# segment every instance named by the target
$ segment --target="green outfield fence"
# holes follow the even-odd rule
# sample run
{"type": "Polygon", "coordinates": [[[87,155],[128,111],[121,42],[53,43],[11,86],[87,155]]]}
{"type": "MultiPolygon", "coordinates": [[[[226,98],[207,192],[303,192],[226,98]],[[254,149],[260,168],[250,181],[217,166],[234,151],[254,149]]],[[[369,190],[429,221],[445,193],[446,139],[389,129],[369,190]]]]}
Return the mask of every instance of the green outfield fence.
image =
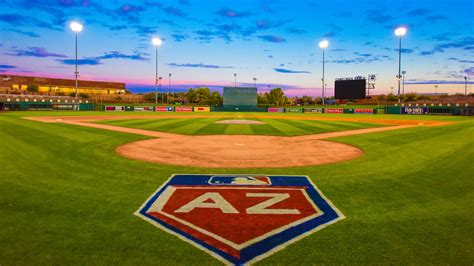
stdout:
{"type": "Polygon", "coordinates": [[[68,111],[66,110],[75,111],[95,111],[96,109],[95,104],[91,103],[62,103],[40,102],[2,102],[0,105],[0,110],[3,111],[68,111]]]}
{"type": "MultiPolygon", "coordinates": [[[[429,115],[455,115],[470,116],[474,115],[474,106],[451,105],[447,104],[443,105],[425,104],[421,105],[381,106],[375,107],[371,106],[365,107],[361,106],[348,108],[344,106],[336,106],[312,107],[304,106],[280,108],[245,106],[206,106],[203,108],[208,108],[207,111],[218,112],[270,112],[301,113],[322,114],[326,113],[333,114],[406,114],[429,115]]],[[[98,105],[94,103],[38,102],[19,102],[0,102],[0,111],[52,111],[56,110],[61,111],[104,111],[109,107],[113,107],[113,111],[136,112],[140,111],[157,112],[169,112],[182,111],[192,112],[201,107],[181,106],[152,106],[122,105],[118,104],[110,105],[98,105]]]]}

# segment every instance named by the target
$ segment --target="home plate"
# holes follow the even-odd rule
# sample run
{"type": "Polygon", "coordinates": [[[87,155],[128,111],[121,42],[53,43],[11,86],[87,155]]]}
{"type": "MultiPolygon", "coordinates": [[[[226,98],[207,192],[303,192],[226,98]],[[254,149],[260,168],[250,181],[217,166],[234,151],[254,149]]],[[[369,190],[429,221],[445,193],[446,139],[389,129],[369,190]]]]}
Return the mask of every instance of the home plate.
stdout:
{"type": "Polygon", "coordinates": [[[240,146],[245,146],[245,144],[239,143],[235,143],[235,145],[240,146]]]}
{"type": "Polygon", "coordinates": [[[56,119],[56,121],[62,121],[62,119],[56,119]]]}

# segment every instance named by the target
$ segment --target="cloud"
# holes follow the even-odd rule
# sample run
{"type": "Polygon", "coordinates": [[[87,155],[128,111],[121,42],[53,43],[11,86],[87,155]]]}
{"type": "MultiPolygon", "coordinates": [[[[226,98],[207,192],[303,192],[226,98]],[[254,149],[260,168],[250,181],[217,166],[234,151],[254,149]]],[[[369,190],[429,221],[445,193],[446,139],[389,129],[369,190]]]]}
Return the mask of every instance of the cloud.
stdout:
{"type": "Polygon", "coordinates": [[[179,8],[173,7],[169,6],[171,7],[167,7],[163,8],[163,11],[171,15],[179,17],[186,17],[186,14],[181,10],[179,8]]]}
{"type": "Polygon", "coordinates": [[[40,37],[39,35],[33,32],[29,31],[24,31],[16,29],[7,29],[7,31],[13,32],[23,35],[30,37],[36,38],[40,37]]]}
{"type": "Polygon", "coordinates": [[[109,30],[114,31],[116,31],[126,29],[129,27],[125,25],[109,25],[111,26],[106,26],[109,30]]]}
{"type": "Polygon", "coordinates": [[[260,30],[264,30],[273,28],[277,28],[282,26],[292,21],[290,20],[280,20],[274,21],[265,19],[261,19],[256,22],[256,28],[260,30]]]}
{"type": "MultiPolygon", "coordinates": [[[[408,54],[410,54],[414,52],[414,49],[404,48],[402,48],[401,51],[401,53],[408,54]]],[[[398,52],[398,49],[397,50],[398,52]]]]}
{"type": "Polygon", "coordinates": [[[115,14],[120,18],[124,18],[131,22],[139,22],[140,20],[140,15],[145,9],[141,6],[139,6],[131,4],[125,4],[115,10],[115,14]]]}
{"type": "Polygon", "coordinates": [[[429,51],[422,51],[418,54],[421,56],[429,56],[434,54],[436,52],[432,50],[429,51]]]}
{"type": "Polygon", "coordinates": [[[379,62],[392,60],[390,56],[384,55],[376,55],[365,53],[361,53],[355,52],[354,54],[358,55],[357,56],[357,57],[350,59],[341,58],[339,59],[330,61],[330,62],[338,64],[355,64],[379,62]]]}
{"type": "MultiPolygon", "coordinates": [[[[473,44],[474,42],[474,37],[464,37],[466,38],[459,39],[455,41],[447,42],[442,43],[435,46],[432,50],[424,51],[420,52],[419,55],[424,56],[432,55],[438,52],[439,53],[445,52],[446,49],[450,49],[454,48],[466,50],[473,50],[474,48],[473,44]]],[[[443,38],[436,38],[442,36],[433,36],[433,38],[441,39],[443,38]]]]}
{"type": "Polygon", "coordinates": [[[470,76],[474,76],[474,67],[468,67],[470,68],[466,68],[464,71],[465,74],[470,76]]]}
{"type": "Polygon", "coordinates": [[[179,4],[183,5],[190,6],[191,4],[189,0],[179,0],[179,4]]]}
{"type": "Polygon", "coordinates": [[[474,60],[470,60],[455,58],[456,57],[451,57],[447,59],[451,61],[456,61],[460,63],[463,63],[474,64],[474,60]]]}
{"type": "Polygon", "coordinates": [[[158,28],[153,26],[149,26],[135,25],[133,27],[138,35],[142,37],[149,37],[153,34],[156,33],[158,28]]]}
{"type": "MultiPolygon", "coordinates": [[[[78,60],[77,64],[80,65],[98,65],[102,64],[102,60],[117,59],[123,59],[137,61],[145,61],[150,60],[147,58],[143,56],[146,55],[142,53],[128,54],[124,54],[117,51],[112,51],[110,52],[104,53],[102,56],[92,57],[83,58],[78,60]]],[[[57,61],[63,64],[68,65],[73,65],[76,63],[75,59],[57,59],[57,61]]]]}
{"type": "Polygon", "coordinates": [[[446,17],[441,15],[435,15],[431,16],[427,16],[425,19],[431,22],[435,22],[446,19],[446,17]]]}
{"type": "Polygon", "coordinates": [[[277,43],[281,43],[286,42],[286,39],[282,37],[273,35],[261,35],[257,37],[264,41],[268,42],[277,43]]]}
{"type": "Polygon", "coordinates": [[[95,57],[98,59],[125,59],[139,61],[146,61],[149,59],[145,57],[141,53],[131,54],[129,55],[121,53],[117,51],[112,51],[107,53],[106,52],[103,56],[95,57]]]}
{"type": "MultiPolygon", "coordinates": [[[[86,58],[82,59],[78,59],[77,62],[78,65],[98,65],[102,64],[102,63],[99,58],[86,58]]],[[[76,60],[74,59],[64,59],[60,60],[56,60],[59,62],[66,65],[74,65],[76,64],[76,60]]]]}
{"type": "Polygon", "coordinates": [[[353,53],[359,56],[366,57],[373,57],[373,55],[368,53],[363,53],[355,52],[353,53]]]}
{"type": "Polygon", "coordinates": [[[457,40],[458,41],[449,42],[440,44],[435,47],[436,48],[440,49],[459,48],[463,48],[471,46],[474,42],[474,37],[465,37],[465,38],[457,40]]]}
{"type": "Polygon", "coordinates": [[[0,65],[0,69],[11,69],[16,68],[16,66],[10,65],[0,65]]]}
{"type": "Polygon", "coordinates": [[[442,41],[446,41],[450,40],[449,33],[445,33],[443,34],[438,34],[434,35],[431,37],[433,40],[442,41]]]}
{"type": "MultiPolygon", "coordinates": [[[[407,85],[414,85],[433,84],[463,84],[466,82],[464,81],[458,81],[440,80],[432,80],[416,79],[406,80],[405,83],[407,85]]],[[[470,81],[468,81],[468,84],[474,84],[474,82],[470,81]]],[[[462,76],[457,77],[460,78],[464,79],[463,78],[462,76]]]]}
{"type": "Polygon", "coordinates": [[[62,54],[48,52],[46,48],[38,47],[29,47],[28,49],[24,50],[19,49],[13,50],[13,53],[7,53],[7,55],[25,57],[23,56],[34,57],[40,57],[42,58],[46,57],[67,58],[67,56],[62,54]]]}
{"type": "Polygon", "coordinates": [[[367,19],[371,22],[378,24],[385,24],[388,22],[392,21],[394,18],[391,16],[387,14],[385,14],[380,10],[368,10],[367,12],[366,10],[367,19]]]}
{"type": "Polygon", "coordinates": [[[247,17],[252,15],[252,13],[247,11],[238,11],[228,8],[223,8],[215,12],[220,16],[230,18],[242,18],[247,17]]]}
{"type": "Polygon", "coordinates": [[[334,32],[328,32],[324,34],[321,36],[324,38],[331,38],[335,36],[337,34],[334,32]]]}
{"type": "Polygon", "coordinates": [[[188,37],[189,36],[185,34],[175,33],[171,35],[174,39],[177,42],[181,42],[187,39],[188,37]]]}
{"type": "Polygon", "coordinates": [[[224,66],[214,65],[199,63],[200,64],[186,63],[182,64],[176,63],[169,63],[168,66],[175,67],[194,68],[202,68],[221,69],[226,69],[235,68],[231,66],[224,66]]]}
{"type": "Polygon", "coordinates": [[[63,31],[62,27],[58,27],[49,23],[40,20],[34,17],[21,15],[19,14],[12,13],[8,14],[0,14],[0,22],[15,26],[32,26],[36,27],[50,29],[50,30],[63,31]]]}
{"type": "Polygon", "coordinates": [[[293,27],[291,27],[286,29],[286,32],[290,34],[301,35],[307,33],[307,31],[306,30],[293,27]]]}
{"type": "Polygon", "coordinates": [[[425,16],[431,13],[432,12],[428,9],[424,8],[419,8],[412,10],[408,12],[408,15],[411,16],[425,16]]]}
{"type": "Polygon", "coordinates": [[[308,74],[312,72],[306,71],[304,71],[292,70],[280,68],[274,68],[274,71],[281,73],[290,74],[308,74]]]}

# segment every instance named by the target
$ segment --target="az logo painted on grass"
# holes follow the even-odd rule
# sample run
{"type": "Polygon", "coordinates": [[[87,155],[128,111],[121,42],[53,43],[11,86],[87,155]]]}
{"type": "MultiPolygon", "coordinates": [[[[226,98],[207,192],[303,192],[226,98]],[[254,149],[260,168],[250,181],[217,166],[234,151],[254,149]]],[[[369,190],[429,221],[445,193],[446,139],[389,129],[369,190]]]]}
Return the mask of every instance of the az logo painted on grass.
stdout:
{"type": "Polygon", "coordinates": [[[174,175],[154,193],[135,214],[139,216],[164,230],[173,234],[207,252],[223,262],[234,264],[244,264],[254,262],[266,257],[292,243],[326,226],[345,217],[325,198],[307,176],[271,176],[249,175],[174,175]]]}

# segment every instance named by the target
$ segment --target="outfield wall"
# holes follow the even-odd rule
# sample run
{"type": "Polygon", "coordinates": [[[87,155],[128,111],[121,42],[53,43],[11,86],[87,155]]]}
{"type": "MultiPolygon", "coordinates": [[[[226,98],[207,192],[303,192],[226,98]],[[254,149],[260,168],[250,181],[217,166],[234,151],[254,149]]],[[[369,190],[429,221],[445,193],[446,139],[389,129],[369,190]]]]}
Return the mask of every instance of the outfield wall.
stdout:
{"type": "Polygon", "coordinates": [[[48,102],[16,102],[0,102],[0,111],[52,111],[56,110],[65,111],[94,111],[99,110],[107,112],[266,112],[281,113],[334,114],[389,114],[412,115],[457,115],[470,116],[474,115],[474,106],[444,104],[403,105],[397,106],[382,106],[374,108],[346,108],[338,106],[318,107],[270,107],[266,108],[241,106],[242,107],[232,106],[223,107],[221,106],[149,106],[121,105],[106,105],[99,107],[93,103],[84,103],[56,102],[52,101],[48,102]]]}

